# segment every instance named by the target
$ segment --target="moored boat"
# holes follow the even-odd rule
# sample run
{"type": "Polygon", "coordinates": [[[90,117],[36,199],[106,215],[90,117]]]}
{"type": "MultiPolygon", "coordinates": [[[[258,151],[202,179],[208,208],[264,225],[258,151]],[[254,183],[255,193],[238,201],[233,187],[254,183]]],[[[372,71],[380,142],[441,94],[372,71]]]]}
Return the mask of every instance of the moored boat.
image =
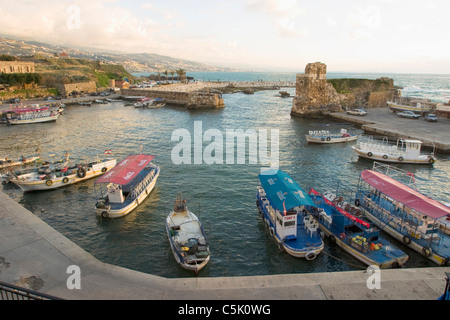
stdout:
{"type": "Polygon", "coordinates": [[[185,199],[180,196],[175,200],[174,209],[166,218],[166,229],[170,245],[175,259],[184,269],[197,273],[210,261],[210,251],[205,232],[198,218],[195,214],[188,210],[185,199]]]}
{"type": "Polygon", "coordinates": [[[323,241],[319,235],[318,230],[319,225],[307,211],[309,209],[316,206],[305,192],[299,186],[288,174],[281,170],[268,170],[258,176],[261,184],[262,185],[257,187],[257,198],[256,203],[259,211],[266,226],[276,241],[280,249],[295,257],[311,260],[315,259],[324,247],[323,241]]]}
{"type": "Polygon", "coordinates": [[[408,259],[410,257],[380,235],[380,230],[367,221],[348,212],[339,206],[337,201],[340,197],[332,197],[331,199],[311,188],[309,194],[318,209],[313,208],[312,214],[319,224],[321,229],[331,242],[336,244],[348,253],[366,265],[375,265],[381,268],[395,268],[403,266],[408,259]]]}
{"type": "Polygon", "coordinates": [[[20,187],[25,192],[44,190],[49,190],[63,187],[96,177],[105,173],[116,165],[116,159],[110,158],[101,159],[97,158],[91,161],[86,161],[78,164],[68,165],[68,155],[66,161],[62,163],[55,163],[39,167],[34,171],[14,176],[10,181],[20,187]]]}
{"type": "Polygon", "coordinates": [[[378,161],[394,163],[423,164],[434,164],[436,160],[434,153],[423,153],[421,151],[422,141],[413,139],[398,139],[396,145],[391,145],[387,137],[384,137],[382,141],[375,140],[370,136],[359,140],[352,148],[359,157],[378,161]]]}
{"type": "Polygon", "coordinates": [[[9,124],[14,125],[27,124],[49,122],[57,120],[60,114],[57,110],[54,110],[48,106],[31,105],[31,106],[18,108],[14,109],[14,112],[7,115],[7,120],[9,124]]]}
{"type": "Polygon", "coordinates": [[[347,142],[356,140],[360,135],[348,133],[346,129],[341,129],[339,133],[332,133],[327,130],[315,130],[309,131],[309,134],[305,136],[308,143],[320,143],[324,144],[337,143],[347,142]]]}
{"type": "Polygon", "coordinates": [[[442,219],[450,218],[450,207],[443,204],[423,194],[409,186],[399,181],[400,177],[413,178],[412,174],[394,167],[375,163],[372,170],[365,170],[361,172],[360,181],[355,198],[355,202],[368,219],[405,245],[418,252],[429,259],[440,265],[450,266],[450,237],[442,225],[442,219]],[[396,179],[391,177],[395,175],[396,179]],[[385,170],[386,174],[381,171],[385,170]]]}
{"type": "Polygon", "coordinates": [[[155,187],[160,171],[159,167],[151,163],[154,157],[153,155],[139,154],[137,155],[131,155],[122,160],[106,174],[95,181],[95,187],[98,198],[95,206],[97,216],[104,218],[118,218],[127,215],[144,201],[155,187]]]}
{"type": "Polygon", "coordinates": [[[423,102],[416,101],[412,101],[409,99],[403,99],[399,101],[388,101],[387,104],[390,110],[394,112],[411,111],[415,113],[422,114],[432,111],[432,107],[428,105],[423,102]]]}

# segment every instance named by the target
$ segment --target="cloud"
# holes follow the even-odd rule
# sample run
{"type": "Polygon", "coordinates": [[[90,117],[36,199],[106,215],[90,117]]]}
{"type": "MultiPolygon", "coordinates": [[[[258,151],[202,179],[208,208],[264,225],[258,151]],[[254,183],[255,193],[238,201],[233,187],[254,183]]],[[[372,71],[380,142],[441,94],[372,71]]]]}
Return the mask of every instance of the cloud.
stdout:
{"type": "Polygon", "coordinates": [[[299,37],[307,34],[306,29],[300,28],[296,25],[297,19],[305,13],[304,9],[301,8],[297,0],[249,0],[246,9],[250,11],[261,12],[269,16],[270,20],[278,34],[283,37],[299,37]]]}

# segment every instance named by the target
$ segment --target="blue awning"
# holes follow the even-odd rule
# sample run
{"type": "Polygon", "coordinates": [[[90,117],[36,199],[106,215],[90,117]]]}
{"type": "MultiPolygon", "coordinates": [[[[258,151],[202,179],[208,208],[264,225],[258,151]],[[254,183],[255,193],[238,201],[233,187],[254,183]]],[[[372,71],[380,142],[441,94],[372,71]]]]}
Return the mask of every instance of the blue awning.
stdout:
{"type": "Polygon", "coordinates": [[[316,206],[306,192],[285,172],[281,170],[268,170],[259,175],[258,175],[261,185],[264,189],[267,197],[273,207],[283,213],[285,207],[286,211],[299,206],[311,206],[316,207],[316,206]]]}

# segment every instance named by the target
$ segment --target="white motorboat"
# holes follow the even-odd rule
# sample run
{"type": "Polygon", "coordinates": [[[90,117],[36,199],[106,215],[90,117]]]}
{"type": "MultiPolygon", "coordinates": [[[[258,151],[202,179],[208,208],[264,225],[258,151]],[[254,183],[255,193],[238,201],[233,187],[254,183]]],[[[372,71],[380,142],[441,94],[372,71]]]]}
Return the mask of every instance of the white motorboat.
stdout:
{"type": "Polygon", "coordinates": [[[106,174],[95,181],[95,189],[98,196],[96,206],[96,215],[103,218],[117,218],[125,216],[142,203],[149,195],[155,186],[160,172],[160,168],[152,163],[153,155],[140,154],[136,155],[131,155],[124,159],[106,174]]]}
{"type": "Polygon", "coordinates": [[[308,143],[319,143],[324,144],[339,143],[353,141],[358,139],[359,135],[353,134],[348,133],[346,129],[341,129],[339,133],[332,133],[327,130],[315,130],[309,131],[309,134],[305,136],[308,143]]]}
{"type": "Polygon", "coordinates": [[[205,232],[197,216],[187,209],[186,200],[179,196],[175,201],[174,210],[166,217],[166,229],[170,245],[174,256],[177,262],[185,269],[197,273],[210,261],[210,251],[205,232]]]}
{"type": "Polygon", "coordinates": [[[394,112],[396,112],[411,111],[415,113],[422,114],[432,111],[432,107],[423,103],[415,101],[408,101],[405,99],[401,100],[403,101],[388,101],[387,104],[390,110],[394,112]]]}
{"type": "Polygon", "coordinates": [[[7,120],[9,124],[13,125],[26,124],[39,123],[55,121],[57,120],[60,114],[59,112],[54,110],[48,106],[33,105],[28,107],[20,108],[15,109],[13,113],[9,113],[7,116],[7,120]]]}
{"type": "Polygon", "coordinates": [[[112,168],[116,165],[116,159],[107,158],[105,159],[97,159],[79,164],[68,165],[68,155],[66,161],[58,164],[51,164],[47,166],[43,166],[38,168],[32,172],[14,176],[10,181],[17,185],[25,192],[54,189],[77,183],[103,174],[112,168]]]}
{"type": "Polygon", "coordinates": [[[388,138],[384,137],[382,141],[373,139],[371,135],[363,141],[360,141],[355,145],[351,147],[359,157],[385,162],[397,163],[420,164],[434,164],[436,160],[434,153],[421,153],[421,149],[422,141],[410,139],[398,139],[396,145],[389,144],[388,138]]]}

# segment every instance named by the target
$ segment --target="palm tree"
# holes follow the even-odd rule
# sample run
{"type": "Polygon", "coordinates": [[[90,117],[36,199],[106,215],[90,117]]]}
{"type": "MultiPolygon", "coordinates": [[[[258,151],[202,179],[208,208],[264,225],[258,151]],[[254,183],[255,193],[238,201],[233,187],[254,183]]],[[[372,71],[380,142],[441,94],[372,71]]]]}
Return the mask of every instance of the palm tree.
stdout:
{"type": "Polygon", "coordinates": [[[169,80],[167,78],[169,72],[166,70],[163,72],[165,76],[165,81],[169,80]]]}
{"type": "Polygon", "coordinates": [[[170,72],[172,80],[172,84],[173,82],[173,76],[175,73],[174,69],[173,71],[172,69],[170,72]]]}
{"type": "Polygon", "coordinates": [[[180,80],[179,81],[181,82],[186,74],[186,71],[184,69],[180,69],[176,71],[179,76],[180,76],[180,80]]]}

